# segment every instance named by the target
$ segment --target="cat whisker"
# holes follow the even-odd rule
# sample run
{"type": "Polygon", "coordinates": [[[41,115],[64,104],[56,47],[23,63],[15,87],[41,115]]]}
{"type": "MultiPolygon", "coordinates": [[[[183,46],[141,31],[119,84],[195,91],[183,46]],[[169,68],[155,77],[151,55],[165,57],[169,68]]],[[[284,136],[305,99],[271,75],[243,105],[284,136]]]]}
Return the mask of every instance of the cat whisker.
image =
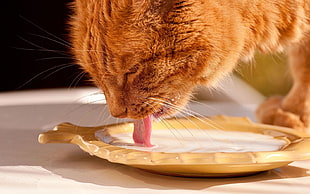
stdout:
{"type": "Polygon", "coordinates": [[[224,129],[216,123],[210,119],[209,119],[203,115],[202,115],[198,113],[188,109],[184,109],[183,107],[178,107],[172,103],[166,101],[161,99],[151,97],[148,99],[151,99],[162,103],[162,105],[163,105],[176,110],[180,113],[182,113],[192,117],[195,118],[203,123],[207,124],[212,127],[216,129],[224,129]],[[201,117],[204,117],[204,119],[201,119],[201,117]],[[206,121],[207,119],[208,121],[208,122],[206,121]]]}
{"type": "Polygon", "coordinates": [[[153,97],[153,100],[157,100],[160,101],[156,103],[160,103],[158,104],[165,106],[169,108],[177,110],[179,113],[180,114],[184,116],[185,118],[190,119],[186,116],[192,116],[192,117],[196,115],[191,114],[182,108],[170,103],[168,103],[164,101],[159,99],[154,99],[153,97]]]}
{"type": "MultiPolygon", "coordinates": [[[[55,70],[42,78],[45,79],[54,74],[57,73],[57,72],[72,66],[75,66],[77,64],[63,64],[63,67],[61,67],[55,70]]],[[[51,69],[50,67],[49,71],[51,69]]]]}
{"type": "Polygon", "coordinates": [[[100,94],[91,94],[86,96],[85,96],[78,99],[78,101],[80,101],[87,105],[95,104],[99,102],[103,102],[103,104],[106,104],[106,100],[103,98],[92,98],[89,96],[95,96],[100,94]]]}
{"type": "Polygon", "coordinates": [[[57,50],[49,49],[43,47],[28,40],[20,36],[17,37],[19,38],[25,42],[37,48],[30,49],[32,48],[18,48],[16,49],[21,49],[31,51],[49,52],[50,52],[54,53],[59,54],[70,57],[70,55],[66,52],[57,50]]]}
{"type": "Polygon", "coordinates": [[[74,79],[71,83],[70,82],[69,88],[73,88],[72,87],[74,88],[77,87],[78,84],[84,76],[85,76],[86,72],[80,72],[74,79]]]}
{"type": "Polygon", "coordinates": [[[48,57],[44,58],[36,59],[36,61],[48,60],[59,59],[72,59],[69,57],[48,57]]]}
{"type": "Polygon", "coordinates": [[[76,49],[73,51],[84,52],[92,52],[105,53],[105,52],[101,50],[89,49],[81,50],[83,49],[76,49]]]}
{"type": "Polygon", "coordinates": [[[85,104],[92,105],[90,104],[95,104],[100,102],[104,102],[106,101],[102,99],[99,99],[95,100],[89,101],[85,104]]]}
{"type": "MultiPolygon", "coordinates": [[[[208,134],[208,131],[203,129],[203,127],[202,127],[191,118],[195,117],[193,115],[189,115],[192,117],[188,117],[188,115],[189,113],[182,111],[178,113],[182,115],[183,116],[181,117],[186,119],[195,126],[196,126],[197,129],[201,129],[200,131],[209,138],[212,143],[213,141],[212,137],[208,134]]],[[[178,130],[174,127],[167,121],[163,120],[160,120],[163,125],[168,129],[170,129],[171,132],[176,139],[182,144],[182,142],[180,138],[178,137],[184,138],[184,137],[180,132],[179,130],[178,130]]],[[[174,121],[177,121],[185,130],[186,128],[188,132],[194,139],[198,140],[197,139],[187,126],[180,121],[182,120],[178,120],[176,116],[173,116],[177,119],[174,121]]],[[[165,104],[164,103],[160,101],[161,102],[156,102],[159,103],[161,105],[165,104]]],[[[149,104],[153,107],[155,107],[150,104],[151,103],[147,103],[149,104]]],[[[209,123],[206,124],[210,125],[209,123]]],[[[218,128],[213,127],[216,129],[218,128]]],[[[169,104],[168,106],[170,106],[169,104]]]]}
{"type": "Polygon", "coordinates": [[[65,45],[69,45],[67,46],[72,47],[70,46],[71,44],[69,42],[51,33],[41,27],[28,19],[21,15],[20,16],[21,18],[30,24],[34,26],[38,29],[50,36],[56,39],[60,42],[64,44],[65,45]]]}
{"type": "Polygon", "coordinates": [[[219,112],[219,114],[223,114],[225,113],[221,113],[218,109],[216,109],[210,105],[196,100],[191,99],[188,101],[196,104],[197,104],[201,106],[208,107],[206,108],[210,109],[215,112],[219,112]]]}
{"type": "MultiPolygon", "coordinates": [[[[91,112],[98,111],[99,108],[99,113],[100,114],[96,113],[97,117],[92,125],[95,126],[99,124],[99,122],[101,126],[102,124],[106,124],[109,119],[111,119],[112,116],[108,113],[107,107],[97,106],[96,108],[94,107],[87,109],[87,111],[83,112],[83,116],[81,116],[79,120],[81,120],[76,124],[81,125],[82,121],[89,121],[89,115],[92,115],[91,112]]],[[[81,107],[86,105],[88,106],[93,103],[89,103],[87,104],[83,104],[78,108],[82,108],[81,107]]],[[[72,110],[72,112],[74,112],[78,109],[77,107],[76,110],[72,110]]]]}
{"type": "Polygon", "coordinates": [[[12,48],[25,51],[29,51],[44,52],[50,52],[65,56],[69,58],[70,56],[70,55],[63,51],[57,50],[48,49],[42,48],[38,49],[40,48],[28,48],[16,47],[12,47],[12,48]]]}
{"type": "Polygon", "coordinates": [[[102,100],[103,104],[106,104],[106,100],[104,94],[100,91],[96,92],[95,92],[79,98],[79,99],[76,100],[79,101],[83,102],[87,104],[93,104],[99,102],[101,102],[102,100]],[[92,96],[97,96],[100,95],[100,97],[94,97],[92,96]]]}
{"type": "MultiPolygon", "coordinates": [[[[64,118],[69,117],[66,115],[76,115],[73,113],[79,113],[83,112],[84,113],[80,115],[78,120],[76,124],[81,125],[84,121],[89,122],[89,120],[93,120],[91,124],[93,126],[104,125],[112,123],[114,123],[108,120],[115,120],[115,118],[111,116],[111,115],[108,110],[107,106],[98,105],[94,105],[101,101],[101,99],[91,100],[85,100],[83,99],[90,97],[88,96],[98,95],[101,93],[97,92],[93,92],[95,93],[88,94],[79,98],[78,97],[75,101],[77,106],[73,106],[68,112],[67,111],[65,116],[63,116],[64,118]],[[89,115],[96,115],[96,118],[89,118],[89,115]],[[96,111],[96,114],[91,113],[96,111]]],[[[70,121],[70,118],[65,119],[70,121]]],[[[76,118],[76,117],[77,116],[73,117],[76,118]]]]}
{"type": "MultiPolygon", "coordinates": [[[[179,136],[181,135],[178,130],[177,131],[175,127],[174,127],[168,122],[163,119],[162,120],[160,116],[159,118],[154,118],[158,121],[160,121],[160,122],[165,128],[169,129],[169,130],[176,140],[177,139],[180,143],[181,145],[181,141],[178,136],[175,132],[176,132],[180,135],[179,136]]],[[[152,107],[153,111],[153,113],[156,113],[157,111],[152,104],[151,104],[147,102],[143,102],[146,104],[152,107]]]]}
{"type": "Polygon", "coordinates": [[[50,38],[49,37],[37,34],[29,33],[30,35],[44,39],[48,40],[52,42],[54,42],[63,46],[70,48],[72,48],[72,46],[68,43],[64,43],[60,41],[50,38]]]}
{"type": "Polygon", "coordinates": [[[182,107],[181,106],[179,107],[172,103],[165,100],[164,100],[157,98],[151,98],[153,97],[149,98],[150,99],[158,102],[162,104],[160,105],[166,106],[173,109],[179,111],[177,112],[182,112],[187,114],[189,116],[196,116],[189,111],[191,110],[185,109],[182,107]]]}
{"type": "MultiPolygon", "coordinates": [[[[194,118],[205,124],[206,124],[211,127],[218,130],[222,130],[223,128],[223,127],[219,125],[219,124],[205,116],[196,112],[187,109],[186,112],[188,114],[194,118]]],[[[186,110],[181,111],[183,112],[186,110]]]]}
{"type": "MultiPolygon", "coordinates": [[[[200,132],[204,135],[206,135],[212,144],[215,145],[214,142],[215,142],[213,138],[212,137],[208,132],[208,130],[205,130],[205,127],[201,127],[199,124],[194,121],[193,120],[191,117],[186,117],[186,115],[182,118],[185,118],[198,129],[199,129],[200,132]]],[[[177,120],[179,124],[183,125],[183,126],[194,139],[194,140],[198,140],[194,135],[189,128],[182,124],[182,122],[178,120],[177,120]]],[[[219,129],[212,127],[216,130],[217,130],[219,129]]],[[[198,141],[193,141],[196,142],[200,142],[198,141]]],[[[180,114],[184,115],[183,113],[180,114]]],[[[210,124],[208,123],[207,123],[208,125],[210,124]]]]}
{"type": "Polygon", "coordinates": [[[184,108],[182,108],[177,110],[180,112],[178,113],[184,116],[184,118],[185,118],[193,124],[199,129],[202,129],[202,131],[205,134],[212,140],[212,138],[208,133],[208,131],[203,129],[204,127],[203,128],[196,122],[192,120],[195,119],[204,124],[205,124],[209,126],[213,129],[218,131],[218,132],[222,133],[224,128],[215,121],[212,120],[205,116],[191,110],[184,108]],[[188,117],[189,116],[191,117],[188,117]]]}
{"type": "MultiPolygon", "coordinates": [[[[187,126],[183,124],[180,120],[177,119],[177,117],[175,117],[177,122],[185,129],[187,129],[187,130],[190,134],[192,137],[196,139],[192,132],[191,132],[187,126]]],[[[196,125],[196,123],[195,123],[189,118],[185,116],[183,117],[185,118],[196,125]]],[[[183,115],[182,112],[181,114],[183,115]]]]}
{"type": "Polygon", "coordinates": [[[207,117],[203,115],[193,111],[186,108],[177,109],[180,111],[178,112],[184,113],[196,119],[205,124],[207,124],[211,127],[215,128],[216,129],[222,129],[222,127],[218,125],[218,124],[207,117]]]}
{"type": "Polygon", "coordinates": [[[47,76],[43,77],[46,78],[55,73],[66,68],[71,67],[77,65],[75,64],[62,64],[60,65],[59,65],[52,67],[37,74],[31,78],[27,81],[17,88],[18,89],[20,89],[28,84],[32,81],[45,73],[46,73],[52,70],[56,70],[54,71],[51,73],[50,72],[47,76]],[[60,69],[57,69],[58,68],[60,69]]]}

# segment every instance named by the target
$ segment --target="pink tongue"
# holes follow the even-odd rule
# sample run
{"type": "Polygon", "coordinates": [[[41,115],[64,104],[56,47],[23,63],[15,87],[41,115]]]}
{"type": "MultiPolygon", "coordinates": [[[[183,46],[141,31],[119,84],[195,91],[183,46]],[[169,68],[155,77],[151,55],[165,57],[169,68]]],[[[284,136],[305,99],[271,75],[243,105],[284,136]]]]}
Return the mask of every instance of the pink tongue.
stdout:
{"type": "Polygon", "coordinates": [[[152,121],[151,115],[150,115],[146,117],[146,118],[134,121],[134,126],[133,139],[136,144],[140,144],[147,147],[151,147],[153,146],[150,141],[152,126],[151,120],[152,121]]]}

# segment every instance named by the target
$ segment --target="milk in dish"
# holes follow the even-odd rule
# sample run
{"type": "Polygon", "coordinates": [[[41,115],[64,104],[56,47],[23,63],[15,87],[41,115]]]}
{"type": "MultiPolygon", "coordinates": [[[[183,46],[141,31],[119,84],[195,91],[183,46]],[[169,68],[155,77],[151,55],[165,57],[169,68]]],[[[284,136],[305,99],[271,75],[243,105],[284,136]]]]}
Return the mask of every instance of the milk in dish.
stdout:
{"type": "Polygon", "coordinates": [[[278,139],[268,135],[250,132],[230,131],[211,129],[206,130],[204,129],[162,129],[152,131],[152,140],[151,138],[152,147],[147,147],[135,144],[132,138],[132,133],[119,133],[112,136],[104,136],[103,131],[96,131],[96,138],[108,144],[128,149],[132,149],[142,151],[158,152],[181,153],[185,152],[200,153],[230,152],[251,152],[274,151],[278,151],[288,143],[283,139],[278,139]]]}

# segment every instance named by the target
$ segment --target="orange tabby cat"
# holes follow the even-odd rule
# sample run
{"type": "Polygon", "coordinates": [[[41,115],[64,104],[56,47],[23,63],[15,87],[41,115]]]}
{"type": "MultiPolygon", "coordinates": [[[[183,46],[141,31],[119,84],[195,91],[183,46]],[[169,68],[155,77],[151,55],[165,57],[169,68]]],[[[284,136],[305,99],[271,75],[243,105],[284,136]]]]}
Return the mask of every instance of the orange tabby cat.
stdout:
{"type": "Polygon", "coordinates": [[[198,85],[204,84],[209,87],[216,87],[215,83],[233,70],[239,60],[250,60],[256,50],[265,53],[281,51],[287,47],[290,55],[291,71],[295,82],[293,88],[286,97],[275,97],[269,99],[258,108],[257,115],[261,122],[291,127],[303,130],[309,130],[310,122],[310,0],[168,0],[76,0],[73,4],[74,14],[71,21],[73,50],[78,62],[91,77],[98,87],[102,89],[106,97],[110,112],[115,117],[141,119],[151,115],[157,116],[173,114],[179,110],[171,107],[183,107],[189,99],[194,88],[198,85]]]}

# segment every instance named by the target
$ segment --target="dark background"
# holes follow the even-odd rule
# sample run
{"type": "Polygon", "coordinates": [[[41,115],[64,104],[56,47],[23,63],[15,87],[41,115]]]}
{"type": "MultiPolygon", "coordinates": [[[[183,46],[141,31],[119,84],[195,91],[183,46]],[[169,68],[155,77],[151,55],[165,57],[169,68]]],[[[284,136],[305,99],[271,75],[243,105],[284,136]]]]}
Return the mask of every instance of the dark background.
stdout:
{"type": "Polygon", "coordinates": [[[2,16],[1,29],[2,33],[1,55],[1,59],[0,91],[5,91],[45,88],[73,87],[91,85],[86,80],[85,76],[82,77],[81,71],[77,65],[75,65],[66,42],[68,39],[68,27],[67,22],[71,12],[68,5],[71,0],[11,0],[5,2],[1,12],[2,16]]]}

